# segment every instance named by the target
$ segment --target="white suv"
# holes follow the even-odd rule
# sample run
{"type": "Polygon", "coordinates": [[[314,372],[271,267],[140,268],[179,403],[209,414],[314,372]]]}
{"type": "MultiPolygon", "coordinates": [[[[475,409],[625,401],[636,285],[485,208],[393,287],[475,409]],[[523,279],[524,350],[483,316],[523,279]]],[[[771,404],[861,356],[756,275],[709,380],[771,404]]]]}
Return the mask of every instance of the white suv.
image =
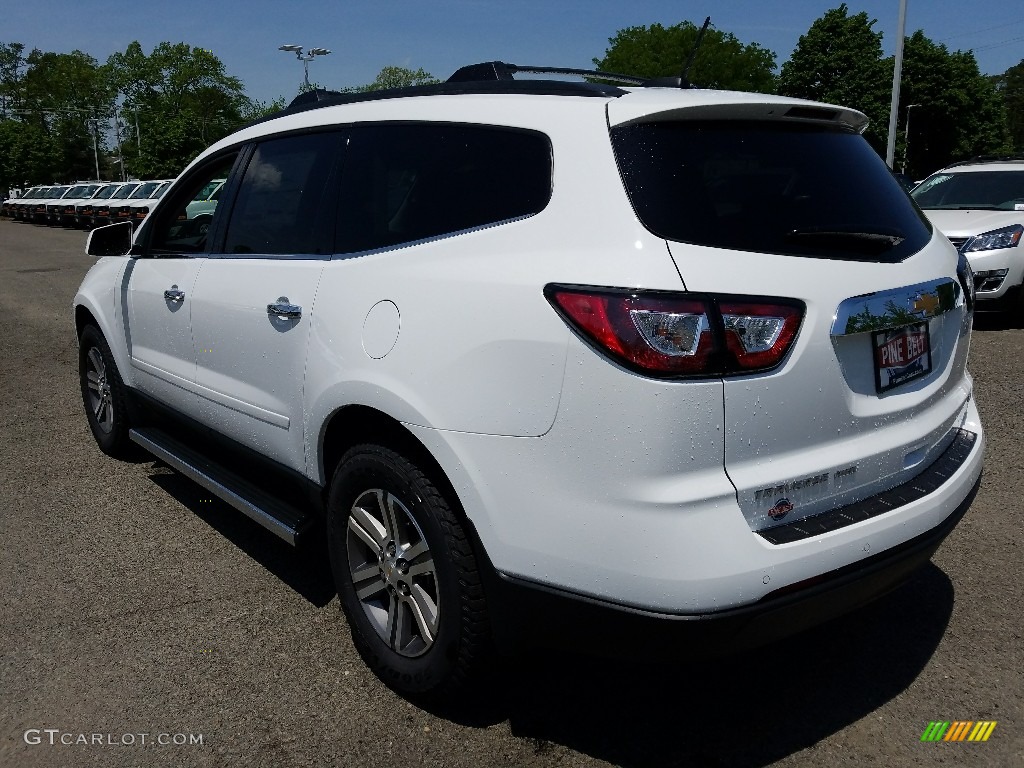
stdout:
{"type": "Polygon", "coordinates": [[[912,191],[912,196],[937,228],[967,257],[973,270],[977,297],[987,307],[1011,309],[1024,314],[1024,243],[1024,158],[979,158],[954,164],[930,176],[912,191]]]}
{"type": "Polygon", "coordinates": [[[75,298],[82,392],[92,433],[107,454],[139,444],[292,544],[325,527],[341,604],[364,660],[390,685],[407,694],[452,694],[474,676],[490,648],[566,640],[589,650],[617,636],[644,649],[692,640],[730,648],[789,633],[852,608],[889,589],[927,559],[966,511],[979,485],[984,441],[967,368],[973,300],[967,263],[923,217],[861,135],[867,118],[850,109],[766,95],[658,86],[627,88],[579,82],[510,79],[511,65],[489,64],[461,70],[444,84],[358,95],[319,94],[209,147],[174,183],[133,238],[126,224],[93,231],[87,251],[100,257],[75,298]],[[187,217],[197,191],[214,179],[228,179],[210,220],[187,217]]]}

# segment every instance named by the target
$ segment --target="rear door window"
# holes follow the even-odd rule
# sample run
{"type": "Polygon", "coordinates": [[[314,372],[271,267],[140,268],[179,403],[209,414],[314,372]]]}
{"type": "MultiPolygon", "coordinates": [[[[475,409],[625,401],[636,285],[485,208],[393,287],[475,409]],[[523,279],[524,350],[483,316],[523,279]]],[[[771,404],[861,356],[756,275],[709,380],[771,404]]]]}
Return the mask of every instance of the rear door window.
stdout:
{"type": "Polygon", "coordinates": [[[797,123],[726,121],[679,121],[630,125],[612,129],[612,141],[622,177],[635,211],[646,228],[669,240],[750,252],[851,260],[893,262],[903,260],[921,249],[930,239],[932,228],[864,138],[850,131],[797,123]]]}
{"type": "MultiPolygon", "coordinates": [[[[289,136],[263,142],[257,145],[243,176],[229,221],[223,251],[232,254],[326,254],[332,250],[334,227],[329,211],[333,209],[333,190],[329,190],[328,180],[333,172],[341,139],[337,132],[289,136]]],[[[222,188],[211,192],[211,199],[218,199],[222,188]]]]}

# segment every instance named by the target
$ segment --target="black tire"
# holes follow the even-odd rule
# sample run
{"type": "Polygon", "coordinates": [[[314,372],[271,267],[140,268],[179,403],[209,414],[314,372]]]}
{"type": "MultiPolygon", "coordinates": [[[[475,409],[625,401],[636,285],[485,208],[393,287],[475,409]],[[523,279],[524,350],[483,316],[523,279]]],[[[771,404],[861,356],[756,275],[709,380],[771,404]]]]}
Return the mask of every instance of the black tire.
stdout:
{"type": "Polygon", "coordinates": [[[486,665],[490,644],[489,622],[477,563],[468,537],[448,501],[427,475],[401,454],[380,445],[362,444],[347,451],[339,463],[330,487],[327,522],[331,564],[343,611],[351,628],[354,644],[369,668],[391,688],[407,696],[447,702],[470,687],[486,665]]]}
{"type": "Polygon", "coordinates": [[[88,422],[96,442],[104,453],[117,457],[124,457],[130,454],[131,444],[128,435],[129,426],[125,388],[109,348],[101,332],[95,326],[89,325],[84,328],[80,338],[79,351],[79,369],[81,390],[88,422]]]}

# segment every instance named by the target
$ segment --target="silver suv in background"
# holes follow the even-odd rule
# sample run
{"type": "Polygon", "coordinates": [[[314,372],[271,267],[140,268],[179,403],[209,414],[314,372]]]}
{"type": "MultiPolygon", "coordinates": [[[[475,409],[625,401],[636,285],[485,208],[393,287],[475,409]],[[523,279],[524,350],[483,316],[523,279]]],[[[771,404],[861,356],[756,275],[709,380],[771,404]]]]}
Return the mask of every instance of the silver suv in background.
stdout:
{"type": "Polygon", "coordinates": [[[1009,309],[1024,317],[1024,208],[1024,157],[1012,158],[980,158],[954,164],[931,175],[913,190],[911,195],[935,226],[966,256],[972,269],[979,307],[1009,309]]]}

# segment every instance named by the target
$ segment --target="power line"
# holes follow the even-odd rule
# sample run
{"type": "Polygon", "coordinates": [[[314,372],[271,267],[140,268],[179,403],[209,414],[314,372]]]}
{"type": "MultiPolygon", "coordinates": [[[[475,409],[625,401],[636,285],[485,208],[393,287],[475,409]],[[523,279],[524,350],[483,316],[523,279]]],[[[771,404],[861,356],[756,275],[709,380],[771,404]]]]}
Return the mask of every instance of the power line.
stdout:
{"type": "MultiPolygon", "coordinates": [[[[968,36],[996,30],[1003,29],[1019,24],[1024,23],[1024,20],[1022,20],[1005,22],[998,25],[968,32],[963,32],[937,40],[936,42],[945,42],[960,37],[968,36]]],[[[1017,41],[1022,38],[1016,38],[1017,41]]]]}
{"type": "Polygon", "coordinates": [[[1024,41],[1024,36],[1018,37],[987,45],[973,48],[971,50],[975,52],[991,50],[992,49],[1019,42],[1024,41]]]}

